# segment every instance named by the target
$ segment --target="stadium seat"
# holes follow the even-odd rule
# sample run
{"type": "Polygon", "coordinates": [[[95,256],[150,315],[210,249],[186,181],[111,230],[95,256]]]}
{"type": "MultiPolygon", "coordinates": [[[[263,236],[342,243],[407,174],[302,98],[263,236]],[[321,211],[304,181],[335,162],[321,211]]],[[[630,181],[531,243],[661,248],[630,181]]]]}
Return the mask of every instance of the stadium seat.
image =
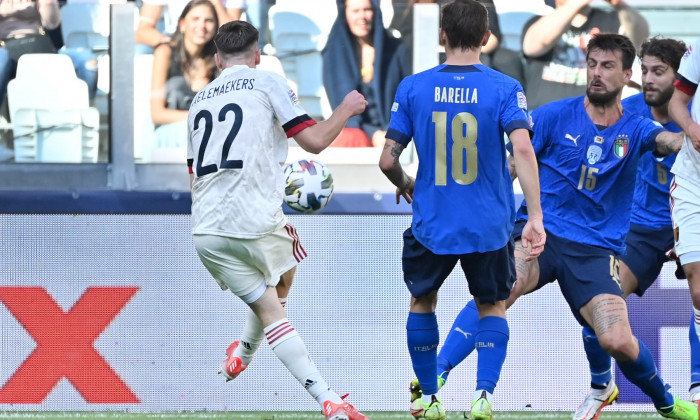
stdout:
{"type": "Polygon", "coordinates": [[[330,28],[337,10],[334,2],[326,1],[315,1],[305,8],[304,15],[298,11],[298,6],[288,5],[284,2],[271,6],[269,16],[272,44],[282,64],[286,77],[297,85],[297,94],[302,104],[310,115],[315,118],[327,118],[332,112],[322,81],[322,60],[320,52],[325,45],[330,28]]]}
{"type": "Polygon", "coordinates": [[[88,89],[85,82],[77,78],[70,57],[58,54],[25,54],[19,58],[17,69],[17,77],[9,82],[7,93],[10,117],[13,127],[15,154],[15,162],[68,162],[72,163],[97,162],[99,141],[99,114],[97,109],[89,106],[88,89]],[[50,73],[44,70],[51,69],[50,73]]]}
{"type": "Polygon", "coordinates": [[[277,57],[270,55],[261,55],[260,60],[260,64],[256,68],[260,70],[269,71],[277,74],[281,76],[286,77],[285,71],[281,62],[277,57]]]}
{"type": "Polygon", "coordinates": [[[95,52],[104,52],[108,50],[108,39],[110,32],[110,4],[107,2],[98,2],[85,3],[79,2],[70,2],[61,7],[61,32],[64,40],[65,48],[82,48],[89,49],[95,52]]]}
{"type": "Polygon", "coordinates": [[[534,16],[538,16],[535,13],[523,11],[515,11],[499,14],[498,16],[502,37],[500,45],[503,47],[516,51],[522,51],[522,31],[526,22],[534,16]]]}

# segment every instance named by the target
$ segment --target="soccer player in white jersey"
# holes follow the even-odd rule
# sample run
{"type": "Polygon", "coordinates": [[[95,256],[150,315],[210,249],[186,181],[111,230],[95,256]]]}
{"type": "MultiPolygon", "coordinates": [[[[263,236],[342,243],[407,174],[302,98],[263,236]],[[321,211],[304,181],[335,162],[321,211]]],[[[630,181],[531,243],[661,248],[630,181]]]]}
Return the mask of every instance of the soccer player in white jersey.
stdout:
{"type": "Polygon", "coordinates": [[[229,381],[245,370],[264,335],[275,354],[322,408],[327,420],[367,420],[365,416],[331,390],[311,360],[304,343],[288,320],[281,301],[286,298],[298,262],[306,256],[295,230],[288,222],[282,210],[284,183],[282,166],[287,156],[287,138],[292,137],[306,151],[317,153],[326,148],[338,135],[350,117],[362,113],[368,103],[357,91],[350,92],[328,120],[317,123],[308,116],[284,78],[255,68],[260,61],[257,30],[247,22],[233,21],[222,26],[215,37],[217,66],[222,70],[221,75],[197,94],[192,103],[188,119],[188,165],[190,169],[192,193],[192,224],[195,247],[202,262],[223,289],[229,289],[250,307],[241,341],[234,342],[227,350],[221,371],[229,381]]]}
{"type": "MultiPolygon", "coordinates": [[[[686,134],[683,145],[671,170],[675,177],[671,186],[671,203],[675,242],[675,251],[679,258],[688,280],[695,314],[695,331],[700,337],[700,91],[698,87],[700,80],[700,39],[697,39],[682,58],[674,84],[676,88],[669,104],[669,111],[673,120],[686,134]],[[687,107],[692,98],[693,102],[690,111],[687,107]]],[[[690,391],[690,400],[700,401],[700,383],[694,383],[690,391]]]]}

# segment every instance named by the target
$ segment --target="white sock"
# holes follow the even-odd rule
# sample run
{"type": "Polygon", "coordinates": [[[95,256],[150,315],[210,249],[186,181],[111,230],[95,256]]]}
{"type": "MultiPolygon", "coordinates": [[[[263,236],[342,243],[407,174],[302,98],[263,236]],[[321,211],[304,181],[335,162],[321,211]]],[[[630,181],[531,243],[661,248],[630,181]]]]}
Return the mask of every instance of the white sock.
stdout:
{"type": "Polygon", "coordinates": [[[476,401],[482,397],[482,393],[485,392],[486,394],[486,400],[491,403],[492,403],[493,398],[493,394],[489,393],[488,391],[482,390],[475,390],[473,394],[472,401],[476,401]]]}
{"type": "Polygon", "coordinates": [[[321,376],[318,370],[312,361],[302,340],[286,317],[270,325],[264,329],[265,335],[272,350],[278,358],[307,391],[321,406],[327,399],[338,404],[343,401],[335,392],[331,391],[329,386],[321,376]]]}
{"type": "Polygon", "coordinates": [[[233,353],[235,356],[240,357],[243,364],[248,365],[252,361],[253,357],[264,337],[263,328],[262,324],[259,319],[252,310],[248,310],[246,321],[240,339],[240,344],[233,353]]]}
{"type": "Polygon", "coordinates": [[[424,404],[429,404],[432,402],[432,398],[434,394],[429,395],[425,394],[422,395],[422,400],[424,404]]]}
{"type": "MultiPolygon", "coordinates": [[[[252,360],[264,337],[264,333],[262,324],[259,319],[252,310],[248,310],[247,317],[240,340],[241,343],[234,352],[234,356],[239,357],[244,365],[248,365],[252,360]]],[[[279,300],[283,307],[284,308],[286,304],[287,298],[280,298],[279,300]]]]}

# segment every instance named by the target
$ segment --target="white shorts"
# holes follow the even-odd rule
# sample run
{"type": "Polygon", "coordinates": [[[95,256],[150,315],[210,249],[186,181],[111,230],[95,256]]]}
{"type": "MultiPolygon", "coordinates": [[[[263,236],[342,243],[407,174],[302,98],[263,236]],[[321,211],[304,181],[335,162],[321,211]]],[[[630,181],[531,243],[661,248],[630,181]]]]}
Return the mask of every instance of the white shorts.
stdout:
{"type": "Polygon", "coordinates": [[[690,183],[676,176],[673,180],[670,188],[671,194],[671,207],[673,223],[675,244],[675,251],[684,265],[700,261],[700,191],[690,183]]]}
{"type": "Polygon", "coordinates": [[[267,287],[273,287],[277,285],[281,275],[293,268],[307,255],[300,243],[296,230],[291,224],[287,225],[261,238],[251,239],[245,239],[219,236],[215,235],[193,235],[194,244],[201,261],[223,290],[229,289],[247,303],[255,302],[263,294],[267,287]]]}

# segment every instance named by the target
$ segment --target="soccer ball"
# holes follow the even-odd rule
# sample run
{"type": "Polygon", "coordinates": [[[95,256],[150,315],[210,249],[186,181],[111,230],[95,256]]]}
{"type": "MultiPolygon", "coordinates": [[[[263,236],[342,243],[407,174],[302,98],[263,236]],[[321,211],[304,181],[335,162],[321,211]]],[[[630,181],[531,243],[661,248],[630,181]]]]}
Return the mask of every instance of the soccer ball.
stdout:
{"type": "Polygon", "coordinates": [[[306,160],[302,159],[291,163],[285,168],[284,172],[286,183],[284,200],[289,207],[297,211],[305,213],[309,213],[317,211],[325,207],[332,197],[333,191],[333,178],[329,169],[322,163],[316,160],[306,160]]]}

